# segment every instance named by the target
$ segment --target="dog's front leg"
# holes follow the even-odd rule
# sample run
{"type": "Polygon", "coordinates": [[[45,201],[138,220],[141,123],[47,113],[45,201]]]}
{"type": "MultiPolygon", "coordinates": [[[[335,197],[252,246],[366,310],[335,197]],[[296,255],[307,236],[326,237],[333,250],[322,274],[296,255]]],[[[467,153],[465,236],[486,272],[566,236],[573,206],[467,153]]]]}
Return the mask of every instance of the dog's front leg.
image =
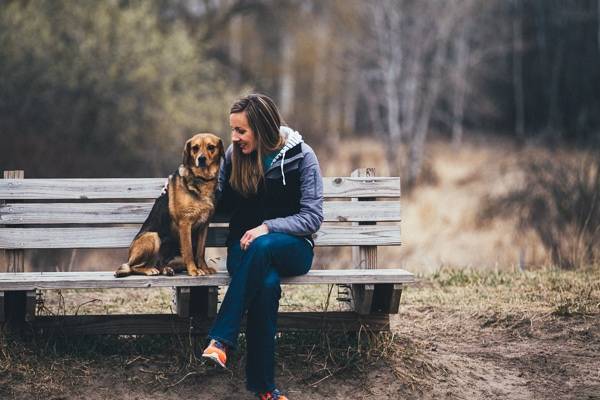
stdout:
{"type": "Polygon", "coordinates": [[[207,222],[200,230],[198,234],[196,253],[196,262],[199,267],[200,271],[204,272],[204,274],[213,274],[217,271],[213,268],[208,266],[205,260],[205,252],[207,235],[208,231],[209,223],[207,222]]]}
{"type": "Polygon", "coordinates": [[[180,223],[178,228],[179,230],[179,234],[181,250],[182,257],[189,276],[194,276],[200,275],[198,269],[194,260],[193,254],[191,232],[192,225],[188,223],[180,223]]]}

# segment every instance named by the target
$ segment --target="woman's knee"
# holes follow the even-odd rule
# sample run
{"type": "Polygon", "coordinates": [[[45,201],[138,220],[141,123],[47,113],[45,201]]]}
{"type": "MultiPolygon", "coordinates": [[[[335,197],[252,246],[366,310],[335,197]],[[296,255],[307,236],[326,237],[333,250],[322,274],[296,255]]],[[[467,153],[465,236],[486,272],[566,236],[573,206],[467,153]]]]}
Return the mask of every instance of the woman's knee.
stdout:
{"type": "Polygon", "coordinates": [[[273,245],[273,238],[271,234],[267,234],[258,237],[252,242],[249,248],[252,252],[263,253],[268,253],[273,245]]]}

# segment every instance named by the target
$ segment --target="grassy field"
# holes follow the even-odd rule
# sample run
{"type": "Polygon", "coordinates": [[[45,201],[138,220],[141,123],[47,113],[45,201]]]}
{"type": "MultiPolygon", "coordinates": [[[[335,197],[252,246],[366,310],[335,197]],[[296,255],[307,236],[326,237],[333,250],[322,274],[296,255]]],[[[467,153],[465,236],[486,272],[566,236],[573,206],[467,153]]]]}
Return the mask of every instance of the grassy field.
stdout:
{"type": "MultiPolygon", "coordinates": [[[[403,398],[537,398],[600,399],[600,288],[600,267],[577,271],[541,270],[504,272],[448,269],[424,276],[403,294],[401,313],[393,317],[390,332],[377,334],[364,331],[343,335],[324,332],[281,334],[278,339],[278,383],[295,399],[331,398],[335,399],[376,397],[403,398]]],[[[0,399],[108,399],[251,398],[244,390],[244,339],[240,339],[240,350],[231,356],[230,370],[220,371],[196,358],[191,337],[38,337],[21,340],[5,334],[0,338],[0,399]]],[[[45,293],[45,313],[150,312],[169,312],[171,293],[167,290],[139,290],[133,296],[115,291],[45,293]]],[[[342,309],[346,306],[328,298],[328,286],[303,287],[284,287],[282,310],[302,310],[342,309]]]]}

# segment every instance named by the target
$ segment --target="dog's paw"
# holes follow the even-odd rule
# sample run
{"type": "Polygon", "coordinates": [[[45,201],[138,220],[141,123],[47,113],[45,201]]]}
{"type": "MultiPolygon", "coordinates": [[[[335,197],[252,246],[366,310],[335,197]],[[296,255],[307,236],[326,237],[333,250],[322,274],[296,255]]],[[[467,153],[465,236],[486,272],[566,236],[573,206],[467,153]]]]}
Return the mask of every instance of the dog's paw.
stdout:
{"type": "Polygon", "coordinates": [[[150,276],[155,276],[160,274],[160,270],[156,268],[149,268],[145,271],[145,275],[150,276]]]}
{"type": "Polygon", "coordinates": [[[206,266],[203,270],[204,271],[206,275],[214,274],[218,271],[214,268],[206,266]]]}
{"type": "Polygon", "coordinates": [[[169,276],[174,276],[175,274],[175,273],[174,269],[168,266],[167,266],[162,269],[162,274],[169,276]]]}
{"type": "Polygon", "coordinates": [[[127,276],[131,274],[131,269],[128,264],[123,264],[114,272],[114,276],[117,278],[123,277],[127,276]]]}
{"type": "Polygon", "coordinates": [[[199,270],[197,269],[189,269],[187,270],[188,274],[188,275],[192,276],[196,276],[200,275],[199,270]]]}

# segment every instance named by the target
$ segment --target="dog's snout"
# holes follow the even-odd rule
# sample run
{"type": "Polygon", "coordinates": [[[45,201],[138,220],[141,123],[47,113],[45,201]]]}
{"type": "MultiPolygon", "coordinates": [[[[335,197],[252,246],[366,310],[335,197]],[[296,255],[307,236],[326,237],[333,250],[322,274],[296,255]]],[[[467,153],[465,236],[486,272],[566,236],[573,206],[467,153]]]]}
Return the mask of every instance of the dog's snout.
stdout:
{"type": "Polygon", "coordinates": [[[206,165],[206,156],[202,155],[198,157],[197,162],[197,166],[200,167],[205,167],[206,165]]]}

